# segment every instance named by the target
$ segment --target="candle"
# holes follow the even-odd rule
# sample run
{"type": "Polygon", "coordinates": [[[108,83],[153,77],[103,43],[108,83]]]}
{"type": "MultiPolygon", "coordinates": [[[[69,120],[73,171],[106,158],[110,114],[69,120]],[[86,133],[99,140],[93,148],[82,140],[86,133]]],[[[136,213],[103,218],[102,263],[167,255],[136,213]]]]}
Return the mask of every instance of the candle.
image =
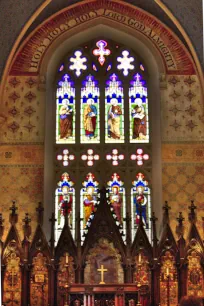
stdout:
{"type": "Polygon", "coordinates": [[[68,264],[69,260],[68,253],[66,253],[65,263],[68,264]]]}
{"type": "Polygon", "coordinates": [[[169,276],[169,267],[167,267],[166,271],[166,275],[169,276]]]}
{"type": "Polygon", "coordinates": [[[139,257],[138,260],[140,264],[141,262],[141,253],[139,253],[139,257]]]}

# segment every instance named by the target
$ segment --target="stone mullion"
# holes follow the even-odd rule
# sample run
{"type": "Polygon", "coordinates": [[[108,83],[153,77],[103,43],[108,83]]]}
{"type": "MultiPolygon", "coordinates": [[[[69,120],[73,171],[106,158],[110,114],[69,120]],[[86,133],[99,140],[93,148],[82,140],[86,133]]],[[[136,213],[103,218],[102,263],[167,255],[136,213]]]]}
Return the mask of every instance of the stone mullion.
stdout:
{"type": "MultiPolygon", "coordinates": [[[[80,118],[81,120],[81,90],[82,84],[81,86],[82,81],[79,79],[80,80],[76,80],[75,94],[76,112],[75,130],[76,144],[76,151],[75,152],[76,160],[75,165],[76,163],[75,174],[75,182],[74,180],[75,186],[74,184],[75,190],[75,219],[76,219],[80,211],[80,191],[82,179],[80,172],[80,157],[81,153],[80,150],[77,150],[80,146],[81,125],[80,118]]],[[[75,239],[78,235],[77,230],[77,222],[75,222],[75,239]]]]}
{"type": "Polygon", "coordinates": [[[124,127],[125,143],[125,147],[124,152],[120,152],[125,154],[125,170],[124,174],[125,174],[124,180],[124,184],[126,192],[126,216],[128,212],[129,217],[131,214],[131,195],[130,172],[130,168],[128,167],[129,163],[129,79],[125,79],[123,88],[124,94],[124,127]]]}

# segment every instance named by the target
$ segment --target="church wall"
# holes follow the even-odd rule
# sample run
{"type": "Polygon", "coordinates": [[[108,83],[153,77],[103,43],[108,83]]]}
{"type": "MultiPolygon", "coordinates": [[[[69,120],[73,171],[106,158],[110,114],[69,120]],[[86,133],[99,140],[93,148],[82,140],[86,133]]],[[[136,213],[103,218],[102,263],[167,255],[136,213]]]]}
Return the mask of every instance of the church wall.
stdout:
{"type": "MultiPolygon", "coordinates": [[[[8,221],[9,209],[12,200],[16,200],[19,211],[19,220],[17,227],[21,229],[23,216],[28,211],[32,219],[32,228],[34,228],[36,223],[35,210],[39,201],[43,200],[44,145],[45,109],[45,90],[44,92],[38,76],[27,75],[27,76],[18,75],[8,76],[2,100],[0,123],[1,158],[0,165],[1,175],[0,179],[1,193],[1,206],[0,210],[3,214],[5,221],[4,239],[5,239],[9,225],[8,221]]],[[[198,209],[198,226],[201,232],[201,211],[203,210],[204,194],[203,185],[204,181],[203,174],[203,160],[204,122],[202,121],[203,107],[203,102],[200,96],[200,85],[196,75],[191,76],[187,75],[174,75],[170,74],[167,78],[165,87],[161,89],[162,144],[163,184],[163,201],[168,200],[171,207],[170,216],[174,226],[179,210],[183,212],[185,217],[187,217],[187,208],[190,204],[190,200],[194,199],[198,209]]]]}
{"type": "MultiPolygon", "coordinates": [[[[186,221],[188,217],[188,210],[191,200],[194,200],[197,207],[198,215],[197,225],[201,233],[202,230],[202,212],[204,208],[204,191],[203,186],[204,182],[203,159],[204,124],[202,115],[203,113],[203,106],[200,94],[200,87],[196,75],[190,76],[167,76],[167,89],[162,92],[162,169],[163,201],[168,201],[171,208],[170,214],[171,224],[174,229],[176,228],[176,219],[181,211],[186,221]]],[[[185,235],[189,231],[186,226],[185,235]]]]}
{"type": "Polygon", "coordinates": [[[45,109],[44,92],[41,92],[38,88],[37,78],[28,76],[18,76],[16,77],[9,77],[5,90],[3,98],[4,103],[2,115],[0,119],[2,124],[0,134],[1,143],[0,166],[1,209],[0,210],[3,214],[5,222],[4,240],[8,232],[9,224],[8,220],[9,208],[14,199],[18,208],[19,218],[17,226],[22,237],[22,221],[27,211],[31,217],[34,230],[36,223],[36,209],[39,201],[43,201],[44,145],[44,123],[45,109]]]}

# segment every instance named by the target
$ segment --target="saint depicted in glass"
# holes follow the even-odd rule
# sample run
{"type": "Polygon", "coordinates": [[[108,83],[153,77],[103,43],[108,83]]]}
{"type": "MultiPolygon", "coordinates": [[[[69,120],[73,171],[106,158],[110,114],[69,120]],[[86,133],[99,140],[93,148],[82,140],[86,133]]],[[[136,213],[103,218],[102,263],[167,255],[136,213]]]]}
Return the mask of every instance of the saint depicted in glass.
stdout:
{"type": "Polygon", "coordinates": [[[65,221],[65,216],[67,213],[68,217],[68,223],[74,237],[75,229],[75,191],[73,187],[74,183],[71,181],[68,173],[63,173],[62,178],[61,176],[62,180],[58,183],[58,188],[56,189],[55,198],[55,217],[57,220],[56,235],[55,240],[58,241],[59,237],[64,225],[65,221]]]}
{"type": "Polygon", "coordinates": [[[89,219],[92,218],[92,213],[95,212],[97,203],[98,203],[98,191],[99,193],[98,186],[98,182],[94,180],[96,179],[92,173],[88,173],[88,174],[85,181],[82,183],[83,187],[81,190],[81,217],[82,221],[81,226],[81,233],[83,233],[84,228],[88,225],[89,219]]]}
{"type": "Polygon", "coordinates": [[[150,190],[148,186],[148,182],[144,180],[144,176],[141,172],[136,175],[136,180],[132,182],[134,187],[133,187],[131,192],[132,194],[132,215],[133,233],[132,231],[133,237],[132,237],[134,240],[134,235],[139,224],[140,220],[140,215],[145,229],[150,233],[150,224],[149,224],[151,213],[151,205],[150,190]]]}
{"type": "Polygon", "coordinates": [[[106,123],[105,142],[108,143],[124,143],[124,117],[123,94],[123,88],[121,87],[121,83],[122,82],[118,81],[118,77],[114,74],[113,73],[110,77],[109,81],[107,82],[107,86],[105,90],[105,103],[106,123]]]}
{"type": "Polygon", "coordinates": [[[121,225],[123,222],[123,218],[125,218],[125,202],[124,204],[125,199],[124,197],[125,191],[123,186],[123,182],[119,180],[120,178],[118,174],[116,173],[114,173],[112,177],[112,181],[109,181],[108,184],[108,190],[109,202],[114,210],[115,216],[116,214],[117,219],[120,223],[121,225]]]}
{"type": "Polygon", "coordinates": [[[100,122],[99,101],[99,88],[95,85],[97,85],[97,83],[93,76],[89,75],[84,83],[84,86],[81,91],[81,143],[99,143],[100,141],[99,126],[100,122]]]}
{"type": "Polygon", "coordinates": [[[133,143],[145,143],[149,142],[149,125],[148,110],[147,89],[145,85],[144,86],[144,81],[141,81],[141,76],[138,74],[136,74],[129,90],[130,110],[130,142],[133,143]]]}
{"type": "Polygon", "coordinates": [[[73,87],[73,83],[69,81],[69,77],[66,73],[63,77],[63,80],[59,82],[59,86],[61,86],[57,89],[57,93],[56,116],[56,143],[75,143],[75,129],[74,131],[75,123],[75,90],[73,87]]]}

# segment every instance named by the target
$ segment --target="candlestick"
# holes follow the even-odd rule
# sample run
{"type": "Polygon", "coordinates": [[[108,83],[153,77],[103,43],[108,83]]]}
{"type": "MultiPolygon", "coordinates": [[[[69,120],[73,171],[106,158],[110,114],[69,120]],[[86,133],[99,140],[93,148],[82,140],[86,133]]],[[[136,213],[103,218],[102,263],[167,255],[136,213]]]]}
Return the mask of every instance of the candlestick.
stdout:
{"type": "Polygon", "coordinates": [[[139,258],[138,259],[140,265],[141,262],[141,253],[139,253],[139,258]]]}
{"type": "Polygon", "coordinates": [[[68,253],[66,253],[65,263],[68,264],[69,260],[68,253]]]}

